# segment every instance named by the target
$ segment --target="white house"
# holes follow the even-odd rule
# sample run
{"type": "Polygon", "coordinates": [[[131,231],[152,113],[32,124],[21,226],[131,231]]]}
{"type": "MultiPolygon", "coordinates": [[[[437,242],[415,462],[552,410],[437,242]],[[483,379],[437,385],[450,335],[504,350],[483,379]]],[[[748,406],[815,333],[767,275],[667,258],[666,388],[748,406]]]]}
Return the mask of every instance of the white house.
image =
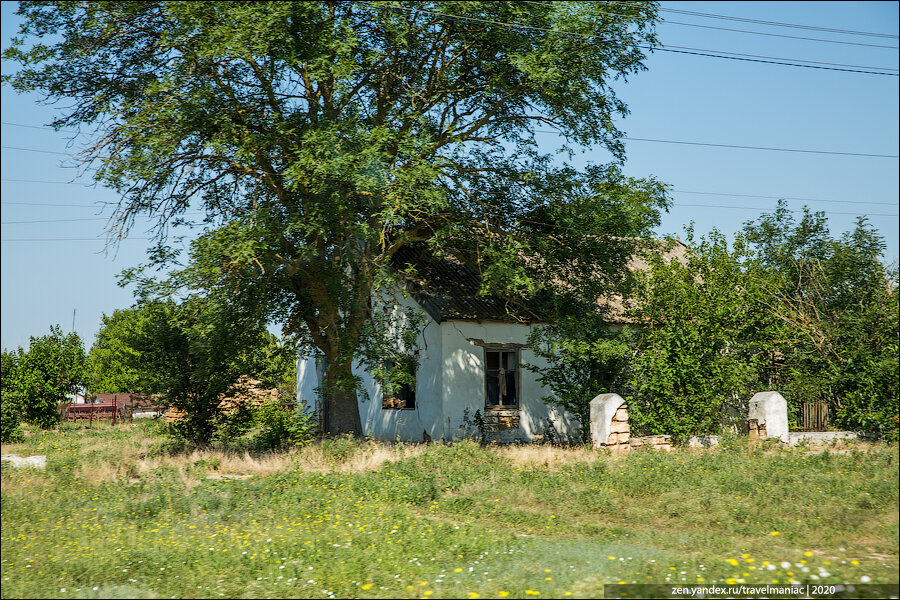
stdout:
{"type": "MultiPolygon", "coordinates": [[[[427,314],[426,325],[419,336],[418,345],[413,351],[418,361],[414,389],[404,389],[393,398],[385,397],[381,386],[370,373],[359,367],[354,373],[361,379],[363,390],[358,394],[359,410],[364,434],[383,440],[421,441],[427,439],[452,441],[477,433],[476,412],[481,416],[490,438],[502,441],[532,441],[551,425],[561,438],[576,439],[578,424],[573,416],[543,402],[550,392],[536,381],[537,374],[522,367],[526,363],[541,366],[547,364],[526,345],[532,328],[543,326],[538,317],[530,319],[498,296],[478,296],[480,282],[476,273],[462,264],[448,260],[426,260],[413,249],[402,249],[395,258],[401,264],[414,264],[417,278],[408,282],[404,291],[397,291],[378,303],[375,310],[393,311],[398,319],[406,317],[397,307],[413,307],[427,314]]],[[[317,388],[321,384],[324,370],[321,360],[311,356],[298,362],[297,398],[309,411],[318,411],[317,388]]]]}

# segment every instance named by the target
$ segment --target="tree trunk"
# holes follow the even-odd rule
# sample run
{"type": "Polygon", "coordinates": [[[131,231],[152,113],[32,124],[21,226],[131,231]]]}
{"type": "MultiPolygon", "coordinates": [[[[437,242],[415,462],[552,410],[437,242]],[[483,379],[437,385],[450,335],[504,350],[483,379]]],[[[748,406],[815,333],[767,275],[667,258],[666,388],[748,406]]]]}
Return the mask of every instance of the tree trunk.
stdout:
{"type": "Polygon", "coordinates": [[[324,434],[330,437],[338,436],[347,434],[357,436],[363,436],[359,411],[355,382],[352,375],[352,360],[333,361],[329,360],[327,376],[328,385],[325,385],[322,429],[324,434]]]}

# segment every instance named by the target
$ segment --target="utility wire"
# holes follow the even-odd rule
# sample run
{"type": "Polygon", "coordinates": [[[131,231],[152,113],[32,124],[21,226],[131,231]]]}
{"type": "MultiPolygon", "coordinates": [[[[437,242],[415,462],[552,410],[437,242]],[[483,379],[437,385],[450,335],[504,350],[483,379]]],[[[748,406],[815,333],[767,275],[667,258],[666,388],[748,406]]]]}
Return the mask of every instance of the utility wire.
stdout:
{"type": "Polygon", "coordinates": [[[781,196],[772,196],[713,192],[693,191],[672,189],[672,193],[680,193],[706,195],[723,196],[786,200],[816,202],[836,203],[857,204],[871,204],[878,205],[897,206],[898,202],[884,202],[868,201],[846,200],[831,200],[811,198],[805,198],[781,196]]]}
{"type": "MultiPolygon", "coordinates": [[[[697,207],[718,208],[744,210],[752,210],[766,212],[774,212],[776,209],[769,208],[737,206],[702,204],[676,203],[673,206],[680,207],[697,207]]],[[[896,214],[866,213],[861,214],[853,212],[843,212],[824,210],[823,213],[835,215],[866,216],[874,216],[897,217],[900,215],[896,214]]],[[[804,212],[800,209],[785,209],[791,212],[804,212]]]]}
{"type": "MultiPolygon", "coordinates": [[[[680,140],[670,140],[647,138],[624,137],[621,138],[629,141],[636,141],[704,146],[771,151],[803,153],[834,155],[840,155],[864,157],[881,158],[900,158],[900,155],[879,154],[871,153],[860,153],[783,148],[728,144],[707,143],[695,142],[680,140]]],[[[75,156],[70,154],[34,149],[5,146],[1,146],[4,148],[21,150],[25,151],[42,152],[56,154],[63,154],[70,157],[75,156]]],[[[536,133],[547,133],[558,134],[558,131],[550,130],[535,130],[536,133]]],[[[48,183],[69,183],[67,182],[45,182],[48,183]]],[[[2,181],[15,181],[11,179],[5,179],[2,181]]]]}
{"type": "Polygon", "coordinates": [[[624,137],[623,139],[634,141],[691,145],[756,150],[818,154],[851,156],[885,158],[900,158],[898,155],[859,153],[798,149],[736,145],[709,143],[704,143],[674,140],[667,140],[644,138],[624,137]]]}
{"type": "MultiPolygon", "coordinates": [[[[866,204],[892,206],[896,206],[898,202],[887,202],[856,200],[837,200],[814,198],[763,195],[741,194],[722,192],[696,191],[673,189],[673,193],[752,198],[767,199],[777,199],[808,202],[817,202],[847,204],[866,204]]],[[[116,203],[104,202],[100,205],[67,204],[2,201],[0,204],[7,205],[40,206],[67,207],[92,208],[100,208],[116,203]]],[[[14,180],[0,179],[0,181],[21,181],[33,183],[68,184],[74,184],[70,182],[33,180],[14,180]]],[[[200,212],[189,214],[204,214],[200,212]]]]}
{"type": "Polygon", "coordinates": [[[875,44],[870,44],[859,42],[854,42],[839,40],[832,40],[820,38],[813,38],[807,37],[746,30],[689,23],[674,21],[666,19],[664,23],[672,25],[686,26],[724,31],[766,36],[817,42],[878,48],[900,50],[899,46],[890,46],[875,44]]]}
{"type": "MultiPolygon", "coordinates": [[[[900,76],[900,73],[889,73],[883,71],[897,71],[897,69],[889,68],[851,65],[774,57],[750,55],[724,51],[699,49],[675,46],[648,46],[636,44],[636,47],[650,51],[661,51],[704,56],[716,58],[790,66],[889,76],[900,76]]],[[[381,10],[403,11],[408,12],[413,11],[454,20],[497,25],[510,28],[514,28],[593,39],[597,41],[608,41],[601,37],[591,34],[564,31],[540,27],[515,24],[501,21],[462,16],[416,8],[409,8],[377,5],[370,2],[361,1],[357,3],[381,10]]]]}
{"type": "MultiPolygon", "coordinates": [[[[0,242],[39,242],[62,241],[68,242],[71,241],[89,241],[93,242],[102,241],[102,238],[8,238],[6,239],[0,239],[0,242]]],[[[127,237],[116,240],[119,242],[127,240],[148,240],[152,238],[140,237],[127,237]]]]}
{"type": "MultiPolygon", "coordinates": [[[[869,44],[861,42],[854,42],[842,40],[835,40],[820,38],[814,38],[748,30],[714,26],[668,20],[663,18],[662,22],[668,24],[733,32],[808,41],[868,47],[890,49],[900,49],[898,46],[888,46],[876,44],[869,44]]],[[[550,6],[554,3],[534,0],[522,0],[524,3],[545,6],[550,6]]],[[[621,13],[607,11],[596,11],[605,14],[617,15],[621,13]]],[[[874,34],[882,37],[885,34],[874,34]]]]}
{"type": "MultiPolygon", "coordinates": [[[[74,204],[41,203],[2,201],[0,204],[5,205],[43,206],[62,207],[94,208],[95,209],[104,207],[96,205],[74,204]]],[[[61,182],[46,182],[49,183],[63,183],[61,182]]],[[[102,203],[107,205],[114,203],[102,203]]]]}
{"type": "MultiPolygon", "coordinates": [[[[899,35],[831,28],[799,24],[794,24],[782,22],[731,16],[669,8],[659,8],[660,11],[686,15],[750,23],[773,26],[825,32],[849,35],[853,35],[894,39],[900,39],[899,35]]],[[[609,2],[613,4],[625,4],[622,2],[609,2]]]]}
{"type": "Polygon", "coordinates": [[[73,155],[69,153],[60,152],[43,150],[37,149],[25,148],[12,146],[8,146],[2,145],[0,148],[6,149],[10,149],[24,151],[43,153],[52,154],[62,155],[72,157],[73,155]]]}
{"type": "Polygon", "coordinates": [[[79,218],[63,219],[41,220],[11,221],[0,222],[0,225],[23,224],[36,224],[64,222],[87,221],[107,221],[109,217],[98,217],[96,218],[79,218]]]}

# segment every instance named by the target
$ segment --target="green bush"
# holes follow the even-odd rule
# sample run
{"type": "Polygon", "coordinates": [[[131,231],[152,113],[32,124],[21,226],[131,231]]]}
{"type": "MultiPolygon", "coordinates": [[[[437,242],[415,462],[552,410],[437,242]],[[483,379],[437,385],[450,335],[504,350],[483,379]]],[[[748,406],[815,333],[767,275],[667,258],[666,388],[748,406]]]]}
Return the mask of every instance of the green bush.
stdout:
{"type": "Polygon", "coordinates": [[[21,413],[22,407],[21,396],[12,390],[4,390],[0,399],[0,441],[5,442],[15,442],[20,441],[24,438],[21,428],[21,413]]]}
{"type": "Polygon", "coordinates": [[[257,451],[261,452],[308,444],[314,438],[315,420],[311,415],[295,409],[282,401],[269,400],[256,407],[242,405],[233,413],[221,416],[215,424],[214,442],[228,449],[257,451]]]}

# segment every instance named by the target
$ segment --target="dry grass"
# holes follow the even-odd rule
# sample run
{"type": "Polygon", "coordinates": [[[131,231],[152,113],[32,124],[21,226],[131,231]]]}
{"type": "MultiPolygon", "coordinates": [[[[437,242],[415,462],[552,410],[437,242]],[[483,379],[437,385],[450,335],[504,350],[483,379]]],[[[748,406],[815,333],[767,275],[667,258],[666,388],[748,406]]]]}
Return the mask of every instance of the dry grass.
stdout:
{"type": "Polygon", "coordinates": [[[518,445],[500,446],[495,449],[497,453],[510,461],[513,466],[533,468],[537,467],[546,468],[552,470],[560,466],[576,462],[592,462],[597,460],[598,454],[589,448],[585,447],[561,447],[548,444],[540,445],[518,445]]]}

